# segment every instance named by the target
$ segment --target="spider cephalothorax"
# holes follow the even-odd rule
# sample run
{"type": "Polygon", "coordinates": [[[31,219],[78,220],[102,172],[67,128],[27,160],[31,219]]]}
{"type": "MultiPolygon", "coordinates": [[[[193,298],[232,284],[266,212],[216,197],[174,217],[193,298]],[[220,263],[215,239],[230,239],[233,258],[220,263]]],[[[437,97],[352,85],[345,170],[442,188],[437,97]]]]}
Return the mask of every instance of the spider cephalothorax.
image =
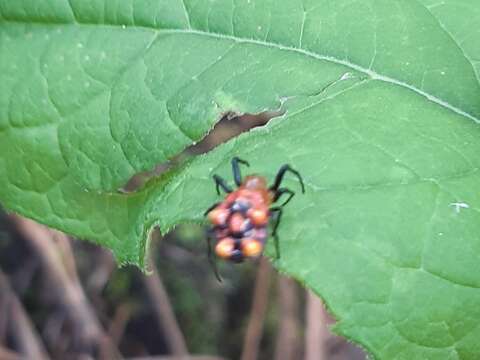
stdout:
{"type": "MultiPolygon", "coordinates": [[[[282,207],[288,203],[296,193],[291,190],[280,186],[286,172],[291,172],[299,179],[302,191],[305,192],[302,178],[298,172],[286,164],[279,169],[273,184],[269,188],[265,178],[258,175],[249,175],[242,179],[239,164],[250,165],[245,161],[236,157],[232,158],[232,167],[235,182],[238,188],[234,191],[219,175],[213,175],[219,195],[221,187],[227,194],[224,200],[211,206],[205,213],[212,225],[209,238],[209,258],[213,260],[210,241],[212,237],[216,240],[215,252],[218,257],[235,262],[241,262],[247,258],[257,258],[262,254],[268,235],[268,224],[272,223],[272,234],[275,240],[275,247],[278,258],[279,256],[278,240],[277,231],[282,213],[282,207]],[[273,206],[285,193],[289,197],[279,206],[273,206]]],[[[215,266],[215,274],[219,277],[215,266]]]]}

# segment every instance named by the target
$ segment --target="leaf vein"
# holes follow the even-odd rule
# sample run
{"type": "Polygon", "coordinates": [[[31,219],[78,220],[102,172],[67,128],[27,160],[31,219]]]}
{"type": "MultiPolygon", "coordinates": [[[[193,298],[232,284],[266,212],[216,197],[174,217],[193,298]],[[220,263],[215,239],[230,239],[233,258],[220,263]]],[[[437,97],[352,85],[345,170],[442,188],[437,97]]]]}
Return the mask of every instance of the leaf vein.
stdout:
{"type": "Polygon", "coordinates": [[[455,45],[460,51],[463,56],[468,62],[471,65],[472,69],[476,76],[477,80],[479,80],[480,81],[479,75],[475,69],[475,67],[472,62],[470,58],[466,53],[465,51],[459,43],[443,24],[437,16],[435,16],[431,9],[433,7],[429,7],[424,5],[417,0],[416,1],[417,3],[424,7],[429,14],[434,18],[436,22],[445,34],[447,34],[450,39],[452,40],[455,45]]]}
{"type": "MultiPolygon", "coordinates": [[[[451,104],[444,100],[437,97],[403,81],[378,73],[346,60],[339,59],[332,56],[319,54],[306,50],[284,45],[277,43],[248,38],[239,38],[234,36],[216,33],[210,33],[200,30],[186,29],[157,29],[145,26],[146,27],[137,27],[149,29],[157,33],[172,34],[194,34],[200,36],[204,36],[233,41],[239,43],[247,43],[260,45],[284,51],[289,51],[299,53],[312,58],[326,61],[345,66],[365,74],[374,79],[382,81],[390,84],[399,86],[410,90],[432,102],[445,108],[457,114],[465,117],[477,123],[480,123],[480,118],[477,117],[451,104]]],[[[37,22],[42,25],[70,25],[72,24],[37,22]]],[[[93,25],[98,26],[98,24],[84,23],[77,23],[76,26],[91,26],[93,25]]],[[[20,21],[6,20],[2,22],[17,23],[24,23],[20,21]]],[[[119,25],[101,24],[104,26],[117,28],[119,25]]],[[[30,22],[31,25],[36,22],[30,22]]]]}

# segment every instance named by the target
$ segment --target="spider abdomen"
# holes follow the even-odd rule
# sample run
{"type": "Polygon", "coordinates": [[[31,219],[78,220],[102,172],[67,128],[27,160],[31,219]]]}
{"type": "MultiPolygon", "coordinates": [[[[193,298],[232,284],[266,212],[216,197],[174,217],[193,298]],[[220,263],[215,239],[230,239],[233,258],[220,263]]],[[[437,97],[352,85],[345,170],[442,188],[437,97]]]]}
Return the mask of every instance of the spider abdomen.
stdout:
{"type": "Polygon", "coordinates": [[[269,217],[269,208],[268,210],[269,197],[255,190],[240,188],[228,195],[224,201],[211,211],[209,212],[208,217],[210,221],[214,226],[214,233],[217,243],[215,247],[215,252],[219,257],[237,262],[241,262],[246,258],[254,258],[262,255],[264,244],[268,236],[267,229],[269,217]]]}
{"type": "Polygon", "coordinates": [[[250,175],[242,178],[239,165],[249,166],[248,162],[235,156],[231,161],[234,179],[237,189],[233,189],[223,178],[216,174],[213,175],[218,195],[221,189],[227,194],[224,200],[211,206],[205,213],[212,225],[209,232],[208,241],[209,257],[218,280],[221,280],[214,259],[211,255],[212,251],[211,240],[215,239],[215,252],[218,257],[235,262],[241,262],[246,258],[257,258],[262,254],[268,235],[267,226],[272,222],[272,234],[275,241],[275,250],[278,259],[280,255],[280,250],[278,244],[277,230],[280,223],[283,208],[296,193],[287,187],[281,187],[284,176],[287,172],[293,173],[300,182],[302,193],[306,190],[301,175],[294,169],[287,164],[282,165],[276,175],[272,185],[268,186],[265,177],[257,175],[250,175]],[[272,206],[281,198],[288,197],[279,205],[272,206]]]}

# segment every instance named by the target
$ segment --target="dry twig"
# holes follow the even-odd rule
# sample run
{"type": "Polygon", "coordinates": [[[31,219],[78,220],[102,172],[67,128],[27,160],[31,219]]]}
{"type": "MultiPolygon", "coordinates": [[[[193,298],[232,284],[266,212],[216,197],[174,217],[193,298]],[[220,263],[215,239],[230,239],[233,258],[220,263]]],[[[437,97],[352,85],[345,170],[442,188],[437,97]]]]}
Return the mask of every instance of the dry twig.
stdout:
{"type": "Polygon", "coordinates": [[[278,296],[279,306],[278,315],[280,318],[279,328],[276,341],[275,360],[295,360],[300,358],[299,353],[301,346],[299,335],[299,311],[298,290],[295,281],[284,276],[279,276],[278,281],[278,296]]]}
{"type": "MultiPolygon", "coordinates": [[[[9,317],[8,326],[8,330],[14,340],[15,346],[21,355],[30,359],[39,359],[37,360],[50,359],[34,327],[17,297],[11,288],[5,275],[0,270],[0,293],[2,297],[7,304],[8,309],[6,313],[9,317]]],[[[1,359],[5,358],[2,355],[1,359]]]]}
{"type": "Polygon", "coordinates": [[[129,304],[123,304],[118,306],[112,319],[108,329],[108,334],[114,344],[118,345],[124,334],[126,326],[130,318],[132,313],[131,308],[129,304]]]}
{"type": "Polygon", "coordinates": [[[305,349],[305,360],[327,360],[327,341],[330,336],[327,326],[327,320],[328,318],[321,299],[308,289],[307,292],[306,324],[305,349]]]}
{"type": "Polygon", "coordinates": [[[103,330],[78,281],[77,281],[68,274],[62,260],[59,256],[58,249],[53,240],[51,232],[47,228],[32,221],[16,215],[10,215],[10,218],[17,228],[19,232],[28,243],[40,259],[52,286],[52,291],[54,291],[58,300],[58,304],[64,307],[68,316],[76,330],[76,334],[75,338],[83,349],[89,353],[95,353],[95,349],[99,349],[100,353],[111,359],[118,356],[117,350],[113,346],[103,330]]]}
{"type": "Polygon", "coordinates": [[[8,349],[1,346],[0,347],[0,359],[5,360],[22,360],[22,359],[21,355],[8,349]]]}
{"type": "Polygon", "coordinates": [[[249,321],[247,328],[242,351],[241,360],[254,360],[258,358],[259,348],[262,335],[264,322],[268,301],[269,286],[271,271],[271,266],[265,258],[262,258],[258,269],[253,298],[252,306],[249,321]]]}
{"type": "Polygon", "coordinates": [[[116,267],[114,258],[112,252],[106,249],[99,247],[95,249],[96,266],[87,280],[86,288],[89,293],[100,294],[105,287],[112,274],[116,267]]]}
{"type": "Polygon", "coordinates": [[[149,262],[152,264],[152,274],[148,275],[142,275],[143,282],[151,299],[151,303],[153,307],[159,325],[165,338],[167,344],[171,353],[176,356],[184,356],[188,354],[186,343],[175,316],[167,293],[157,270],[152,261],[149,262]]]}
{"type": "Polygon", "coordinates": [[[162,356],[140,357],[130,358],[127,360],[226,360],[223,358],[214,356],[202,355],[187,355],[185,356],[162,356]]]}

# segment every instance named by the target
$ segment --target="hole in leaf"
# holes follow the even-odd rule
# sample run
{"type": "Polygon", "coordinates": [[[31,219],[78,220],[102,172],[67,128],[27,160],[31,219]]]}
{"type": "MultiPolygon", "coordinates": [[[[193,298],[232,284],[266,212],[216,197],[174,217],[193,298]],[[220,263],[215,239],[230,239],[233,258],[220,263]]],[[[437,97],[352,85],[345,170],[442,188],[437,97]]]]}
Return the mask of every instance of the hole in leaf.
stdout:
{"type": "Polygon", "coordinates": [[[238,115],[234,113],[228,113],[223,116],[221,120],[216,123],[214,127],[202,140],[195,144],[188,147],[182,152],[168,161],[157,165],[153,170],[138,173],[133,176],[121,190],[124,192],[133,192],[142,187],[147,181],[153,177],[160,176],[168,170],[182,163],[189,157],[206,153],[223,143],[235,137],[256,127],[264,126],[273,118],[282,115],[282,111],[268,111],[257,114],[248,114],[238,115]]]}

